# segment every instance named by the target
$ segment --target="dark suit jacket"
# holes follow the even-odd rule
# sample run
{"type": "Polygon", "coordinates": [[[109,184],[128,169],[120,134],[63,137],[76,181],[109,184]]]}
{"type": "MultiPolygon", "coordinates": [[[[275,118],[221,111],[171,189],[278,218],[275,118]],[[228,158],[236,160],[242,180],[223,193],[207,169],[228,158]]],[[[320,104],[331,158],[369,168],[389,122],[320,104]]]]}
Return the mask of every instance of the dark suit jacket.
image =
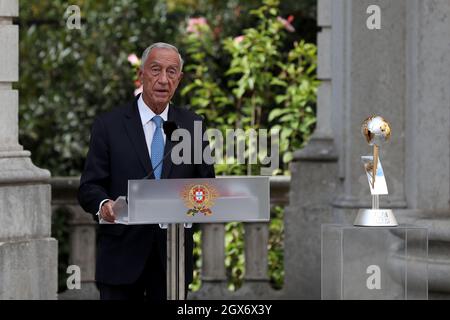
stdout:
{"type": "MultiPolygon", "coordinates": [[[[106,198],[115,200],[118,196],[127,195],[127,184],[129,179],[141,179],[152,171],[152,167],[137,104],[138,95],[133,102],[97,117],[92,127],[90,145],[83,173],[81,177],[78,197],[80,204],[85,211],[95,215],[98,211],[100,202],[106,198]]],[[[160,229],[158,225],[98,225],[96,272],[96,281],[113,285],[130,284],[136,281],[141,274],[148,258],[165,266],[166,260],[166,231],[160,229]]],[[[214,166],[203,164],[184,164],[176,165],[172,163],[170,155],[163,161],[162,179],[179,178],[203,178],[214,177],[214,166]]],[[[194,138],[194,121],[202,121],[201,117],[190,111],[171,105],[169,109],[168,120],[176,122],[179,127],[190,131],[192,141],[194,138]]],[[[192,257],[193,242],[191,229],[186,234],[186,282],[191,283],[193,266],[192,257]]],[[[174,143],[166,136],[165,155],[174,143]]],[[[193,159],[193,142],[191,153],[193,159]]],[[[208,146],[204,141],[203,146],[208,146]]]]}

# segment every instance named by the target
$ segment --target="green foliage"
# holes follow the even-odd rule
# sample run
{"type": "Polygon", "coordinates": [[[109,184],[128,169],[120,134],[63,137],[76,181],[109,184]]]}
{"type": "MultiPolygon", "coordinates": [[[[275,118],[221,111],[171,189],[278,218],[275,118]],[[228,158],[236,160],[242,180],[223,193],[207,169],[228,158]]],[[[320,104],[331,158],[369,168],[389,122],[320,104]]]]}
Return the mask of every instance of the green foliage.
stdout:
{"type": "Polygon", "coordinates": [[[94,117],[100,113],[113,108],[133,97],[133,79],[127,58],[131,52],[141,52],[148,44],[164,38],[171,42],[177,26],[168,20],[164,21],[161,17],[167,16],[162,1],[148,0],[136,2],[131,0],[80,1],[70,4],[79,4],[82,15],[81,30],[66,28],[65,11],[68,5],[66,1],[28,1],[21,3],[20,29],[21,35],[20,49],[21,61],[20,69],[21,81],[17,84],[20,91],[20,139],[22,144],[32,152],[34,162],[40,166],[51,170],[53,175],[75,175],[80,174],[87,151],[90,128],[94,117]],[[45,24],[40,18],[45,15],[45,24]],[[149,6],[155,10],[148,10],[149,6]]]}
{"type": "Polygon", "coordinates": [[[269,226],[268,262],[269,264],[268,268],[269,276],[271,284],[275,289],[281,289],[284,281],[284,225],[283,221],[284,211],[284,207],[276,206],[271,214],[271,220],[269,226]]]}
{"type": "Polygon", "coordinates": [[[188,288],[192,291],[197,291],[200,289],[201,285],[201,276],[200,271],[202,268],[202,248],[201,243],[202,231],[200,230],[196,230],[193,235],[194,242],[193,255],[194,264],[193,277],[193,281],[188,288]]]}
{"type": "Polygon", "coordinates": [[[293,151],[302,147],[311,133],[316,120],[315,113],[315,108],[317,93],[318,81],[315,76],[316,66],[317,47],[315,45],[306,43],[302,40],[294,43],[294,48],[288,53],[288,63],[280,63],[281,72],[279,78],[273,79],[272,84],[283,88],[284,92],[275,96],[276,103],[282,107],[273,108],[268,117],[269,122],[275,124],[274,127],[280,129],[281,134],[280,145],[280,152],[283,156],[283,163],[289,163],[293,157],[293,151]]]}
{"type": "MultiPolygon", "coordinates": [[[[318,85],[316,77],[316,46],[302,40],[294,42],[288,52],[283,51],[288,21],[280,18],[277,0],[265,0],[261,7],[250,12],[258,18],[256,27],[244,29],[243,35],[234,38],[230,37],[223,39],[215,37],[212,26],[204,22],[200,23],[186,36],[184,41],[188,56],[186,68],[190,83],[181,91],[193,109],[207,118],[209,127],[220,128],[224,134],[227,128],[233,127],[245,129],[275,128],[280,130],[280,152],[282,156],[283,169],[287,171],[289,163],[292,159],[292,152],[303,145],[312,131],[315,120],[316,93],[318,85]]],[[[233,174],[245,174],[246,170],[245,166],[215,166],[218,173],[233,174]]]]}

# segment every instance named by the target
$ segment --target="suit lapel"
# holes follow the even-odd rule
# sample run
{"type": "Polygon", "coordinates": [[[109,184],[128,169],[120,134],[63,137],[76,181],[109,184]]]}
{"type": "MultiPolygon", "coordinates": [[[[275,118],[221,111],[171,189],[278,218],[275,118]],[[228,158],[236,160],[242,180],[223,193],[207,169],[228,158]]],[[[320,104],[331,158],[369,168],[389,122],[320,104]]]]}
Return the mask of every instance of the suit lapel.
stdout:
{"type": "MultiPolygon", "coordinates": [[[[161,176],[162,179],[166,179],[169,177],[171,169],[172,169],[172,161],[170,153],[164,160],[163,162],[163,166],[161,176]]],[[[168,121],[173,121],[179,125],[179,120],[177,116],[177,108],[170,104],[168,116],[168,121]]],[[[164,155],[166,155],[171,149],[175,144],[170,138],[166,136],[166,139],[164,151],[164,155]]]]}
{"type": "MultiPolygon", "coordinates": [[[[135,100],[127,110],[125,114],[124,122],[127,133],[131,143],[135,150],[141,163],[147,174],[148,174],[152,171],[151,160],[149,156],[149,153],[145,139],[145,136],[141,120],[138,109],[137,102],[139,97],[138,95],[135,100]]],[[[154,178],[153,173],[150,178],[154,178]]]]}

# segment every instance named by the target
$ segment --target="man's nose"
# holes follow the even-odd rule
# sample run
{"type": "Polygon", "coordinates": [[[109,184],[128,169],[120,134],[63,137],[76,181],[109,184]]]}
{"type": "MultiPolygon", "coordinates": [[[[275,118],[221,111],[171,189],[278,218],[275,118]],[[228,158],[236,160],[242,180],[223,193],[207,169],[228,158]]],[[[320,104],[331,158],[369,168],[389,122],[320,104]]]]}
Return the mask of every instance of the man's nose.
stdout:
{"type": "Polygon", "coordinates": [[[165,70],[162,70],[158,78],[158,82],[162,84],[166,84],[168,83],[168,79],[167,74],[165,70]]]}

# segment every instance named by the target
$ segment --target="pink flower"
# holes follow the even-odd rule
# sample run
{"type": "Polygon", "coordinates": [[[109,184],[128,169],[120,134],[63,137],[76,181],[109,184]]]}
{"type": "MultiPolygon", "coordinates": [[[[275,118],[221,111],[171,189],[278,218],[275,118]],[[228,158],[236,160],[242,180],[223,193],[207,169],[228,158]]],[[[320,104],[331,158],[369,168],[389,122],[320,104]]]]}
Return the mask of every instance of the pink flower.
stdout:
{"type": "Polygon", "coordinates": [[[140,59],[134,54],[130,54],[128,57],[128,61],[129,61],[131,65],[135,66],[140,64],[140,59]]]}
{"type": "Polygon", "coordinates": [[[143,88],[142,84],[140,87],[134,90],[134,95],[136,96],[140,93],[142,93],[143,89],[143,88]]]}
{"type": "Polygon", "coordinates": [[[246,37],[243,35],[236,37],[232,40],[237,44],[241,43],[244,39],[246,37]]]}
{"type": "Polygon", "coordinates": [[[197,18],[190,18],[188,21],[188,25],[186,31],[189,33],[194,33],[198,34],[199,32],[199,27],[203,26],[207,26],[207,21],[204,17],[201,17],[197,18]]]}
{"type": "Polygon", "coordinates": [[[279,16],[277,18],[278,21],[282,23],[285,29],[289,32],[295,32],[295,29],[291,23],[294,19],[294,16],[290,15],[287,20],[279,16]]]}

